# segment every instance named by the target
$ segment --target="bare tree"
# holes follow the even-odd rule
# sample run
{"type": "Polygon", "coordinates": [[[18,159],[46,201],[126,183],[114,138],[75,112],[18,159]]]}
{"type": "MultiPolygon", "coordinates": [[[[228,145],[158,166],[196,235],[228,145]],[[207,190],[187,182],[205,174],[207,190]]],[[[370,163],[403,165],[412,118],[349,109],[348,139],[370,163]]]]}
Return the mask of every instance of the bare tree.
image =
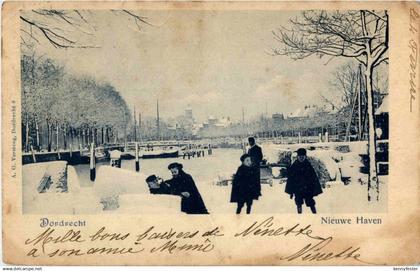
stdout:
{"type": "MultiPolygon", "coordinates": [[[[20,19],[22,23],[21,32],[21,44],[27,47],[31,47],[31,43],[39,43],[43,40],[47,40],[50,44],[56,48],[93,48],[98,46],[94,44],[84,42],[83,40],[91,41],[97,28],[92,19],[93,15],[91,11],[85,10],[60,10],[40,9],[21,12],[20,19]]],[[[110,10],[115,14],[128,19],[134,22],[140,31],[144,25],[152,25],[147,18],[137,14],[133,11],[125,10],[110,10]]]]}
{"type": "Polygon", "coordinates": [[[377,170],[375,158],[376,150],[376,141],[374,111],[373,88],[373,72],[376,67],[382,63],[388,61],[388,49],[389,31],[388,16],[387,11],[380,11],[361,10],[357,11],[303,11],[300,17],[290,20],[290,29],[284,27],[278,30],[273,32],[274,37],[285,46],[283,48],[274,50],[274,54],[281,55],[287,55],[294,59],[302,59],[314,55],[321,57],[327,56],[332,57],[346,57],[355,59],[364,66],[364,73],[366,85],[368,112],[369,142],[368,146],[369,160],[368,201],[374,199],[379,200],[379,181],[377,177],[377,170]]]}
{"type": "Polygon", "coordinates": [[[333,88],[340,91],[341,101],[344,107],[351,107],[354,97],[356,91],[356,87],[358,78],[357,73],[358,75],[358,70],[357,66],[351,63],[348,63],[338,68],[334,73],[333,79],[330,83],[333,88]]]}

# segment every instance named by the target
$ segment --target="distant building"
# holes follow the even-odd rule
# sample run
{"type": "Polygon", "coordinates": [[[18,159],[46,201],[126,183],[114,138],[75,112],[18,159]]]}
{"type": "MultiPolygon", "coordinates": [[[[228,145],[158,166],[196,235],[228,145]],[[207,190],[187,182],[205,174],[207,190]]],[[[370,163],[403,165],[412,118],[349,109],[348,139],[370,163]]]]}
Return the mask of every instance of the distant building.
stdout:
{"type": "Polygon", "coordinates": [[[228,129],[231,125],[232,123],[230,119],[230,117],[224,117],[220,118],[220,119],[214,116],[209,116],[207,120],[199,127],[198,133],[199,135],[204,137],[219,136],[225,134],[228,129]]]}
{"type": "Polygon", "coordinates": [[[281,127],[284,122],[285,119],[283,114],[279,113],[276,113],[272,115],[272,118],[274,127],[278,128],[281,127]]]}
{"type": "Polygon", "coordinates": [[[191,120],[191,122],[194,118],[193,117],[193,111],[190,105],[189,104],[185,110],[185,118],[191,120]]]}

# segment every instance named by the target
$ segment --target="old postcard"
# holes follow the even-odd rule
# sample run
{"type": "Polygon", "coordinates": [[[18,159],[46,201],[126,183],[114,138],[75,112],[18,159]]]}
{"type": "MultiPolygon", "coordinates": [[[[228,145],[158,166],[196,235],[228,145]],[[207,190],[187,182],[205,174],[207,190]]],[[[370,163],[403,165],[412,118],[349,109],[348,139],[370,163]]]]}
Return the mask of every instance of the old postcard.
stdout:
{"type": "Polygon", "coordinates": [[[10,2],[2,6],[2,139],[3,261],[10,264],[37,265],[414,265],[420,263],[419,106],[419,81],[420,6],[414,2],[122,2],[81,1],[10,2]]]}

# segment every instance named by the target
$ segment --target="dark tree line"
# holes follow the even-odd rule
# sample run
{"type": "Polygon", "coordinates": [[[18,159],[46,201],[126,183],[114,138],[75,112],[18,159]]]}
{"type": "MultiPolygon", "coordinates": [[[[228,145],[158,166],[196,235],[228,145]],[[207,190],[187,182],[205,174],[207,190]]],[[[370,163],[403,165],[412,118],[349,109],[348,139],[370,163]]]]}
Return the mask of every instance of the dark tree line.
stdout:
{"type": "Polygon", "coordinates": [[[77,76],[67,73],[66,69],[49,58],[38,58],[34,56],[22,55],[21,62],[22,125],[22,146],[25,151],[29,151],[31,146],[37,150],[69,149],[71,143],[73,149],[85,146],[93,142],[97,144],[116,141],[125,137],[131,123],[131,115],[127,104],[113,86],[105,82],[99,82],[93,78],[86,76],[77,76]]]}

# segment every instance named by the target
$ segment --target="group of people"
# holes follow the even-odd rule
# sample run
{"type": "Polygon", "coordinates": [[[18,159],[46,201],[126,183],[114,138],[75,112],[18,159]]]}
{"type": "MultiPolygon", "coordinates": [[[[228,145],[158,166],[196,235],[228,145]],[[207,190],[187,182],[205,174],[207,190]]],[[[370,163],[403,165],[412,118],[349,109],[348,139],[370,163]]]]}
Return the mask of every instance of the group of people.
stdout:
{"type": "MultiPolygon", "coordinates": [[[[256,145],[255,138],[251,137],[247,139],[250,147],[247,153],[243,154],[240,158],[241,163],[233,177],[230,202],[237,203],[236,214],[240,214],[246,204],[246,213],[250,215],[252,206],[254,200],[258,200],[261,196],[260,166],[263,160],[263,155],[261,147],[256,145]]],[[[172,179],[165,181],[159,181],[158,177],[154,175],[149,176],[146,181],[152,194],[166,194],[177,195],[181,197],[181,211],[190,214],[209,214],[209,213],[199,192],[191,175],[187,174],[183,169],[183,165],[175,162],[170,164],[168,167],[172,175],[172,179]]],[[[316,213],[315,201],[313,198],[323,192],[318,178],[314,169],[307,158],[305,149],[301,148],[297,150],[297,158],[287,170],[287,180],[285,192],[290,195],[290,199],[294,198],[298,213],[302,214],[302,207],[304,203],[309,207],[312,213],[316,213]]]]}

